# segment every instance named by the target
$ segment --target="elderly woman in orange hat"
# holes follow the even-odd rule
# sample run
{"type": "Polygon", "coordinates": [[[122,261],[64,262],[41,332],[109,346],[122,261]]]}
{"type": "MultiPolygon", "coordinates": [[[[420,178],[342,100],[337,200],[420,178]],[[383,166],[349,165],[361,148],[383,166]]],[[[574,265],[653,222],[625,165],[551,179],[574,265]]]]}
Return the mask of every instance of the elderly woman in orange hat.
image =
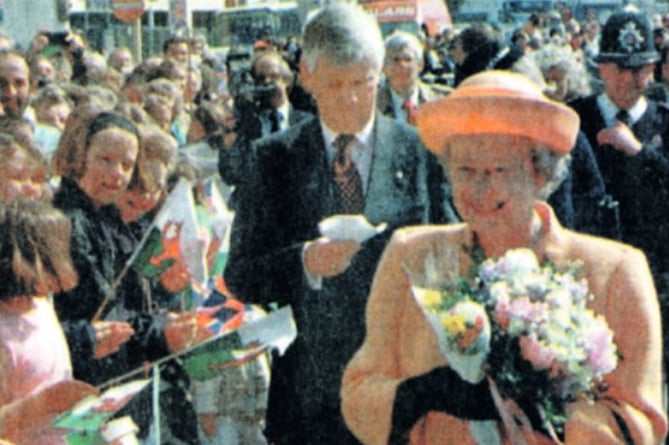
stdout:
{"type": "MultiPolygon", "coordinates": [[[[662,402],[661,331],[657,297],[645,257],[640,250],[612,241],[578,234],[562,228],[544,198],[556,184],[577,134],[580,120],[572,110],[543,96],[538,88],[523,77],[509,72],[489,71],[470,77],[448,97],[425,105],[419,111],[416,124],[427,147],[440,157],[450,176],[455,204],[465,223],[446,226],[423,226],[396,231],[382,258],[373,283],[366,314],[366,340],[346,368],[342,390],[342,410],[349,429],[365,444],[409,443],[414,444],[490,444],[488,440],[475,437],[468,421],[492,421],[499,443],[516,443],[501,421],[487,380],[474,384],[460,378],[439,350],[437,337],[412,296],[410,277],[426,272],[427,258],[451,257],[443,263],[443,276],[466,276],[472,261],[468,253],[476,243],[488,257],[497,257],[514,248],[530,248],[540,260],[560,264],[581,259],[590,292],[596,297],[588,305],[606,318],[622,357],[615,371],[606,376],[607,393],[594,403],[582,401],[570,404],[564,434],[565,444],[659,444],[668,430],[662,402]]],[[[553,443],[549,436],[525,427],[521,434],[528,444],[553,443]]]]}

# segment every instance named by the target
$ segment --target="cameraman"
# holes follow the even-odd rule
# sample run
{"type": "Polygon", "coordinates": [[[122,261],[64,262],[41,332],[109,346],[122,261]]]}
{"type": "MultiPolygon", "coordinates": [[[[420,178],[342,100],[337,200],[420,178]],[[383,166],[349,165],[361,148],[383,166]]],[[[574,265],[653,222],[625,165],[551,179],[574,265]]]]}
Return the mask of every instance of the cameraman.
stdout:
{"type": "Polygon", "coordinates": [[[238,86],[235,98],[235,112],[237,123],[235,143],[230,148],[220,141],[211,144],[219,146],[219,171],[224,182],[230,185],[239,185],[251,170],[251,143],[258,139],[288,128],[310,118],[311,114],[293,108],[289,101],[288,96],[294,77],[287,63],[278,52],[264,52],[255,56],[250,67],[252,82],[248,85],[243,84],[238,86]]]}

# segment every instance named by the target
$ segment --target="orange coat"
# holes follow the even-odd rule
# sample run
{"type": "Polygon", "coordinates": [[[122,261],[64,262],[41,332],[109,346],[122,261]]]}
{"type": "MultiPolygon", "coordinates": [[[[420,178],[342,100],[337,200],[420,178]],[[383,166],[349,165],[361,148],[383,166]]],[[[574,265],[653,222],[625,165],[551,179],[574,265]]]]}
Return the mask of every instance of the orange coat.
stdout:
{"type": "MultiPolygon", "coordinates": [[[[615,410],[627,425],[635,444],[660,444],[667,432],[667,421],[662,402],[662,347],[660,315],[656,293],[645,256],[638,250],[620,243],[575,233],[561,227],[546,204],[538,202],[536,208],[543,222],[543,235],[533,248],[540,260],[547,259],[558,265],[571,260],[583,260],[590,291],[595,297],[590,305],[596,313],[604,315],[614,333],[614,339],[623,357],[615,371],[606,377],[609,387],[605,398],[594,404],[578,402],[569,407],[571,413],[565,429],[565,444],[602,445],[624,443],[624,437],[610,411],[615,410]]],[[[459,264],[459,275],[466,275],[471,261],[461,247],[470,245],[471,234],[466,224],[408,228],[397,231],[385,252],[376,273],[366,311],[366,339],[348,365],[343,378],[342,395],[342,410],[348,426],[364,444],[387,444],[391,428],[391,417],[396,388],[405,379],[423,374],[447,363],[438,348],[436,336],[410,293],[410,283],[404,269],[418,273],[424,272],[426,256],[457,252],[456,260],[459,264]]],[[[412,444],[466,445],[474,443],[466,422],[440,412],[430,412],[415,424],[410,436],[412,444]]]]}

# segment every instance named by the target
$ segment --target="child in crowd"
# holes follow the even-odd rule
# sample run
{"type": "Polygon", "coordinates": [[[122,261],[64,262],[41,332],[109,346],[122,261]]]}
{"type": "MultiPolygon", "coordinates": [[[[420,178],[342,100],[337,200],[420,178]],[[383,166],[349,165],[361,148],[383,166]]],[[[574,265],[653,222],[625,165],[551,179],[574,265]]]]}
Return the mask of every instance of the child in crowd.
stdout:
{"type": "MultiPolygon", "coordinates": [[[[166,196],[168,176],[174,166],[178,146],[174,138],[155,124],[149,124],[141,126],[141,140],[142,148],[137,163],[137,171],[127,189],[116,202],[123,220],[130,230],[125,236],[133,236],[132,243],[134,249],[150,227],[166,196]]],[[[162,367],[162,382],[160,398],[161,412],[161,440],[170,444],[197,443],[197,420],[189,392],[190,381],[179,361],[167,361],[162,367]]],[[[174,265],[154,281],[139,277],[135,270],[128,271],[129,280],[124,280],[123,286],[131,286],[137,279],[141,280],[150,298],[150,311],[155,314],[181,310],[181,298],[178,292],[189,284],[188,275],[183,273],[184,279],[177,279],[183,275],[178,272],[173,273],[174,265]]],[[[151,443],[156,440],[150,435],[147,440],[151,443]]]]}
{"type": "Polygon", "coordinates": [[[183,102],[182,94],[178,86],[171,80],[163,78],[158,78],[148,82],[144,91],[144,108],[151,116],[161,128],[171,133],[175,138],[180,146],[186,145],[186,140],[187,126],[185,127],[179,122],[182,116],[183,102]]]}
{"type": "Polygon", "coordinates": [[[39,201],[20,200],[0,205],[0,275],[2,279],[0,286],[0,437],[16,444],[65,444],[63,432],[48,427],[56,415],[68,409],[85,396],[96,392],[94,388],[82,382],[73,380],[68,346],[48,295],[53,292],[69,290],[77,284],[77,275],[69,258],[70,236],[70,223],[66,216],[46,203],[39,201]]]}
{"type": "Polygon", "coordinates": [[[64,211],[71,221],[73,227],[71,252],[75,267],[80,277],[79,285],[56,300],[56,310],[63,323],[72,355],[75,376],[87,379],[93,383],[100,384],[127,369],[115,369],[103,358],[118,351],[122,344],[128,341],[134,332],[130,324],[125,321],[102,321],[110,308],[101,317],[95,316],[98,308],[109,292],[118,269],[116,258],[118,247],[114,245],[111,233],[114,224],[120,220],[113,204],[115,199],[124,191],[133,173],[139,148],[139,137],[136,127],[124,117],[94,108],[81,108],[74,111],[66,126],[57,150],[52,160],[52,166],[56,174],[62,177],[61,185],[54,197],[54,205],[64,211]]]}
{"type": "MultiPolygon", "coordinates": [[[[164,198],[167,187],[167,178],[174,165],[178,147],[176,140],[170,135],[155,124],[146,124],[141,127],[142,139],[142,148],[137,161],[137,171],[127,189],[116,202],[124,222],[131,225],[146,220],[150,221],[164,198]]],[[[147,224],[140,224],[135,233],[140,239],[147,224]]]]}
{"type": "Polygon", "coordinates": [[[46,162],[40,152],[32,145],[21,145],[10,134],[0,133],[0,202],[8,202],[19,198],[40,199],[48,199],[52,196],[48,185],[48,170],[46,162]]]}
{"type": "Polygon", "coordinates": [[[43,150],[44,155],[49,159],[55,151],[66,121],[72,109],[72,103],[63,89],[55,85],[48,85],[39,89],[32,100],[32,105],[35,112],[36,121],[34,131],[34,139],[43,150]]]}
{"type": "MultiPolygon", "coordinates": [[[[62,185],[54,197],[54,205],[60,208],[70,217],[73,227],[71,255],[80,278],[80,285],[56,298],[56,310],[63,324],[73,358],[74,376],[92,383],[99,384],[142,367],[146,361],[152,361],[184,348],[196,338],[196,321],[193,315],[170,317],[152,313],[141,284],[133,287],[116,283],[132,250],[132,244],[125,246],[119,234],[127,231],[114,202],[124,193],[132,178],[140,148],[140,135],[135,125],[122,115],[92,106],[75,110],[68,121],[53,160],[54,172],[62,176],[62,185]]],[[[139,409],[133,413],[133,418],[141,428],[139,437],[147,437],[151,422],[151,409],[139,409]]],[[[133,401],[127,408],[132,409],[133,401]]]]}

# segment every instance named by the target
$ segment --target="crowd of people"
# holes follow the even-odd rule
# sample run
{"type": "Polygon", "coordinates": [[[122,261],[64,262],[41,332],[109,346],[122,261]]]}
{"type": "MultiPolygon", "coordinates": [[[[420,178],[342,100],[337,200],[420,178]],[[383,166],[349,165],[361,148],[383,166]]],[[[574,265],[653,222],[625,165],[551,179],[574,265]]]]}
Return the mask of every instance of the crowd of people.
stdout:
{"type": "MultiPolygon", "coordinates": [[[[669,21],[626,6],[601,23],[593,12],[579,23],[567,9],[537,14],[508,36],[486,22],[432,36],[395,31],[384,38],[374,17],[352,4],[324,6],[307,21],[302,36],[281,41],[268,36],[259,40],[241,72],[231,59],[222,77],[202,35],[174,35],[165,41],[162,53],[137,62],[127,47],[103,55],[73,31],[56,43],[50,33],[38,33],[26,51],[18,50],[9,36],[0,36],[0,400],[0,444],[61,444],[67,434],[52,425],[53,418],[114,380],[214,336],[186,303],[193,273],[179,257],[150,279],[127,265],[178,180],[188,179],[200,204],[205,180],[216,183],[235,215],[227,243],[212,243],[208,248],[229,254],[223,276],[222,294],[247,304],[249,321],[285,304],[292,307],[298,336],[282,356],[273,350],[221,370],[215,379],[194,382],[177,358],[162,362],[158,413],[148,387],[115,416],[128,428],[107,443],[186,444],[477,444],[469,420],[498,422],[498,443],[517,443],[499,414],[488,380],[471,383],[450,366],[411,294],[411,271],[425,272],[428,256],[457,255],[458,263],[443,275],[466,276],[475,247],[492,259],[521,246],[554,265],[580,259],[593,299],[588,305],[607,320],[620,353],[620,365],[605,379],[605,397],[594,402],[576,401],[569,405],[565,429],[559,439],[540,422],[522,425],[523,443],[610,444],[660,444],[667,438],[666,377],[669,348],[663,345],[669,310],[669,21]],[[324,236],[319,225],[328,216],[362,214],[371,225],[386,228],[365,241],[324,236]]],[[[533,420],[541,414],[517,401],[533,420]]]]}

